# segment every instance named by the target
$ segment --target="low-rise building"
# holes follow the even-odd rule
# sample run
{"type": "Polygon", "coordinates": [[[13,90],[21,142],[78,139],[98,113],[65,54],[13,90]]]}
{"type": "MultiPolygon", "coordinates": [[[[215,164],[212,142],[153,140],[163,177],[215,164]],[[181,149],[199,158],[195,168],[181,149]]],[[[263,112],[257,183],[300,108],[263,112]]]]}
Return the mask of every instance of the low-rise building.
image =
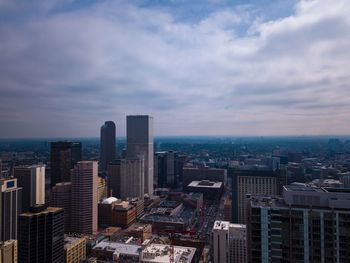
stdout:
{"type": "Polygon", "coordinates": [[[194,257],[196,250],[196,248],[191,247],[173,246],[173,255],[171,255],[172,248],[168,245],[158,244],[151,244],[142,250],[141,257],[141,263],[170,263],[171,256],[173,256],[173,263],[189,263],[194,262],[194,257]]]}
{"type": "Polygon", "coordinates": [[[78,237],[65,236],[64,243],[65,259],[65,263],[78,263],[82,260],[86,260],[86,239],[83,237],[80,238],[78,237]]]}
{"type": "Polygon", "coordinates": [[[118,242],[108,241],[102,241],[92,248],[92,256],[95,257],[99,260],[111,260],[119,262],[139,262],[140,258],[140,254],[142,249],[141,246],[133,244],[127,244],[118,242]]]}

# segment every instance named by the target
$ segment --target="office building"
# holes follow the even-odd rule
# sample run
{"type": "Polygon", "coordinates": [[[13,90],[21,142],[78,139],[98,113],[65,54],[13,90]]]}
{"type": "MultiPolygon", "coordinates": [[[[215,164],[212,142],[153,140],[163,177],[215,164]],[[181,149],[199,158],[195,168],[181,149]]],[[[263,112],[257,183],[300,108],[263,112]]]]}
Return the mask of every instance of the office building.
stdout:
{"type": "Polygon", "coordinates": [[[140,245],[125,243],[110,241],[103,240],[93,247],[91,255],[101,261],[108,262],[140,262],[140,255],[142,248],[140,245]]]}
{"type": "Polygon", "coordinates": [[[291,262],[295,263],[308,262],[349,262],[350,254],[350,234],[349,230],[350,220],[350,190],[346,189],[314,187],[305,184],[295,183],[284,187],[282,197],[274,197],[262,195],[257,195],[251,196],[248,206],[248,219],[250,223],[247,226],[248,252],[248,262],[291,262]]]}
{"type": "Polygon", "coordinates": [[[102,200],[107,197],[107,193],[106,180],[104,178],[100,177],[98,177],[98,185],[97,198],[98,202],[102,200]]]}
{"type": "Polygon", "coordinates": [[[55,186],[58,182],[70,182],[70,170],[77,162],[81,161],[82,157],[82,147],[80,142],[57,141],[59,142],[51,142],[51,157],[50,161],[51,169],[51,186],[55,186]]]}
{"type": "Polygon", "coordinates": [[[17,263],[18,261],[18,253],[17,240],[7,240],[9,241],[1,242],[0,243],[0,263],[17,263]]]}
{"type": "Polygon", "coordinates": [[[187,192],[192,193],[190,192],[197,193],[202,193],[205,199],[210,200],[220,199],[224,191],[224,186],[222,182],[214,182],[206,180],[201,180],[203,181],[193,181],[185,188],[187,192]]]}
{"type": "Polygon", "coordinates": [[[132,198],[143,198],[144,194],[144,161],[139,159],[121,159],[113,162],[108,165],[108,188],[109,192],[112,191],[112,195],[116,197],[121,199],[132,198]]]}
{"type": "Polygon", "coordinates": [[[31,206],[41,205],[45,204],[45,165],[34,165],[32,166],[23,166],[14,168],[14,176],[17,180],[17,185],[22,188],[22,212],[28,211],[31,206]]]}
{"type": "Polygon", "coordinates": [[[214,263],[247,263],[247,248],[246,227],[245,225],[237,224],[231,224],[227,221],[215,221],[214,223],[212,236],[213,242],[213,259],[214,263]]]}
{"type": "Polygon", "coordinates": [[[156,184],[157,188],[170,187],[174,186],[176,181],[175,166],[175,154],[172,150],[167,152],[156,152],[154,155],[154,184],[156,184]]]}
{"type": "Polygon", "coordinates": [[[65,209],[64,210],[65,233],[69,233],[71,230],[70,226],[71,222],[71,209],[72,193],[71,182],[62,182],[64,183],[59,183],[55,185],[52,189],[51,196],[51,200],[50,204],[54,207],[57,207],[65,209]]]}
{"type": "Polygon", "coordinates": [[[19,215],[18,238],[19,255],[18,255],[19,263],[28,263],[45,262],[60,263],[64,262],[64,212],[62,208],[47,207],[43,205],[42,206],[32,207],[29,212],[23,213],[19,215]]]}
{"type": "Polygon", "coordinates": [[[86,239],[83,237],[79,237],[65,236],[64,239],[64,245],[65,263],[80,263],[81,260],[85,260],[86,258],[86,239]]]}
{"type": "MultiPolygon", "coordinates": [[[[160,244],[154,244],[154,243],[147,246],[142,250],[141,255],[141,261],[139,262],[146,263],[159,263],[170,262],[170,256],[171,250],[168,245],[160,244]]],[[[193,262],[193,259],[197,248],[189,247],[177,246],[173,246],[173,263],[189,263],[193,262]]]]}
{"type": "Polygon", "coordinates": [[[107,165],[116,158],[116,127],[114,122],[112,121],[107,121],[101,126],[100,135],[100,171],[104,172],[107,168],[107,165]]]}
{"type": "Polygon", "coordinates": [[[145,115],[139,115],[135,116],[127,116],[127,158],[134,159],[139,159],[144,160],[144,193],[149,195],[153,195],[154,173],[154,163],[153,130],[153,117],[145,115]]]}
{"type": "Polygon", "coordinates": [[[232,200],[231,200],[227,198],[226,198],[224,202],[224,220],[227,221],[232,222],[232,200]]]}
{"type": "Polygon", "coordinates": [[[94,234],[97,230],[97,212],[98,180],[98,165],[96,161],[79,161],[74,167],[71,172],[72,193],[71,208],[71,231],[76,233],[87,234],[94,234]]]}
{"type": "Polygon", "coordinates": [[[189,185],[192,181],[199,181],[206,180],[218,182],[223,182],[221,183],[226,184],[227,180],[227,171],[224,169],[220,169],[205,167],[184,167],[183,170],[183,185],[185,186],[189,185]]]}
{"type": "Polygon", "coordinates": [[[247,261],[247,240],[246,229],[246,225],[238,224],[230,224],[229,227],[229,249],[230,263],[246,263],[247,261]]]}
{"type": "Polygon", "coordinates": [[[278,194],[279,180],[278,172],[277,174],[271,170],[261,170],[256,166],[246,166],[239,169],[240,170],[235,170],[232,177],[232,221],[235,223],[246,224],[246,201],[247,203],[246,194],[261,194],[274,195],[278,194]]]}
{"type": "Polygon", "coordinates": [[[11,179],[6,179],[2,178],[4,179],[0,179],[0,191],[1,189],[0,198],[0,241],[4,241],[12,239],[17,239],[17,229],[18,215],[21,211],[22,192],[22,188],[17,186],[17,179],[9,178],[11,179]]]}

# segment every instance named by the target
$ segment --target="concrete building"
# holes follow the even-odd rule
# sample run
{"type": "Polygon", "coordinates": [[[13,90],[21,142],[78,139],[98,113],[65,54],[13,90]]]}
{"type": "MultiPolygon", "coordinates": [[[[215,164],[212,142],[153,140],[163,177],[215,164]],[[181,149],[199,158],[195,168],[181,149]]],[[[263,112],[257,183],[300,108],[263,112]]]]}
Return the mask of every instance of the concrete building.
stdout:
{"type": "Polygon", "coordinates": [[[11,179],[6,179],[2,178],[4,179],[0,179],[0,191],[1,189],[0,196],[0,241],[4,241],[12,239],[17,239],[17,233],[18,215],[21,211],[22,192],[22,188],[17,187],[17,179],[9,178],[11,179]]]}
{"type": "Polygon", "coordinates": [[[70,170],[77,162],[81,161],[82,157],[82,146],[80,142],[56,141],[58,142],[52,142],[51,145],[50,165],[51,167],[51,186],[55,186],[58,182],[70,182],[70,170]]]}
{"type": "Polygon", "coordinates": [[[107,168],[107,165],[116,158],[116,127],[114,122],[112,121],[107,121],[101,126],[100,135],[100,171],[104,172],[107,168]]]}
{"type": "Polygon", "coordinates": [[[156,152],[154,155],[154,185],[155,183],[157,188],[170,187],[174,186],[176,181],[175,175],[176,177],[175,170],[175,154],[172,150],[167,152],[156,152]]]}
{"type": "Polygon", "coordinates": [[[225,221],[216,221],[214,222],[212,239],[213,251],[213,262],[216,263],[226,263],[230,262],[229,253],[229,227],[230,223],[225,221]]]}
{"type": "Polygon", "coordinates": [[[55,185],[52,189],[51,196],[51,205],[54,207],[64,208],[65,226],[65,233],[69,233],[71,230],[70,226],[71,224],[71,211],[72,191],[71,182],[62,182],[64,183],[59,183],[55,185]]]}
{"type": "Polygon", "coordinates": [[[210,181],[221,182],[226,185],[227,179],[227,171],[224,169],[220,169],[204,167],[184,167],[183,170],[183,185],[186,186],[192,182],[193,181],[209,180],[210,181]]]}
{"type": "Polygon", "coordinates": [[[107,191],[106,180],[104,178],[100,177],[98,177],[98,183],[97,198],[98,202],[102,200],[107,197],[107,191]]]}
{"type": "Polygon", "coordinates": [[[0,243],[0,263],[17,263],[18,261],[18,253],[17,240],[7,240],[9,241],[1,242],[0,243]]]}
{"type": "Polygon", "coordinates": [[[257,195],[251,196],[248,208],[248,219],[250,223],[247,226],[248,252],[248,262],[291,262],[295,263],[308,262],[349,262],[350,254],[350,234],[348,226],[350,225],[350,190],[346,189],[314,187],[305,184],[297,183],[283,187],[283,197],[274,197],[262,195],[257,195]]]}
{"type": "MultiPolygon", "coordinates": [[[[170,263],[170,252],[171,250],[169,245],[157,244],[150,244],[143,249],[141,253],[141,263],[170,263]]],[[[190,247],[174,246],[173,249],[173,263],[189,263],[193,262],[194,256],[197,248],[190,247]]]]}
{"type": "Polygon", "coordinates": [[[232,177],[232,221],[235,223],[246,224],[246,201],[247,203],[246,194],[258,194],[277,195],[279,191],[279,178],[278,174],[272,171],[268,170],[261,170],[254,166],[245,166],[235,171],[232,177]]]}
{"type": "Polygon", "coordinates": [[[231,200],[227,198],[226,198],[224,202],[224,220],[227,221],[232,222],[232,200],[231,200]]]}
{"type": "Polygon", "coordinates": [[[86,258],[86,240],[83,236],[82,238],[77,237],[65,236],[64,241],[64,245],[65,263],[80,263],[81,260],[85,260],[86,258]]]}
{"type": "Polygon", "coordinates": [[[17,180],[17,185],[22,188],[22,212],[28,211],[31,206],[41,205],[45,204],[45,165],[34,165],[32,166],[22,166],[14,168],[14,176],[17,180]]]}
{"type": "Polygon", "coordinates": [[[63,209],[59,208],[40,206],[36,207],[32,207],[29,212],[23,213],[19,216],[19,225],[18,238],[19,254],[18,258],[20,263],[30,263],[43,262],[62,263],[64,260],[64,213],[63,209]]]}
{"type": "Polygon", "coordinates": [[[81,161],[76,164],[74,168],[71,172],[72,191],[71,212],[71,231],[77,233],[88,234],[92,234],[97,232],[97,211],[98,181],[98,165],[96,161],[81,161]]]}
{"type": "Polygon", "coordinates": [[[127,158],[136,159],[144,159],[144,193],[147,193],[149,195],[153,195],[154,173],[154,157],[153,134],[153,117],[146,115],[136,115],[132,116],[127,116],[127,158]]]}
{"type": "Polygon", "coordinates": [[[92,248],[92,256],[97,258],[99,260],[111,261],[116,262],[140,262],[141,246],[133,244],[127,244],[118,242],[108,241],[102,241],[92,248]]]}
{"type": "Polygon", "coordinates": [[[189,184],[187,185],[186,190],[187,192],[202,193],[205,199],[211,199],[209,200],[216,199],[220,199],[223,193],[224,189],[224,184],[221,182],[216,182],[205,180],[201,180],[203,181],[193,181],[189,184]]]}
{"type": "Polygon", "coordinates": [[[215,221],[213,228],[213,249],[214,263],[247,263],[247,248],[246,227],[245,225],[237,224],[231,224],[227,221],[215,221]]]}
{"type": "Polygon", "coordinates": [[[247,240],[246,229],[246,225],[238,224],[230,224],[229,227],[229,249],[230,263],[246,263],[247,261],[247,240]]]}
{"type": "Polygon", "coordinates": [[[109,191],[112,190],[112,194],[118,198],[122,199],[131,198],[143,198],[144,194],[144,161],[139,159],[120,159],[122,160],[117,160],[112,163],[108,165],[108,187],[109,191]]]}

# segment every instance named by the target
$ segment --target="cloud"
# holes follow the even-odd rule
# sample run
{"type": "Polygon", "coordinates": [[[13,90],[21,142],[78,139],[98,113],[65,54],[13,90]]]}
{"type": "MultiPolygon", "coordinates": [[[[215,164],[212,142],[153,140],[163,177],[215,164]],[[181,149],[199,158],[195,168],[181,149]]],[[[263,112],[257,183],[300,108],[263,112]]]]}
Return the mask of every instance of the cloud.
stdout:
{"type": "Polygon", "coordinates": [[[349,129],[343,124],[350,118],[349,61],[350,28],[349,7],[346,0],[300,1],[283,17],[266,17],[253,1],[249,5],[233,6],[224,1],[211,1],[202,9],[194,2],[190,4],[176,1],[169,6],[150,2],[109,0],[92,2],[83,5],[72,1],[50,1],[43,5],[41,1],[33,1],[32,5],[2,0],[0,6],[0,35],[2,40],[0,44],[0,137],[53,136],[97,136],[99,127],[105,119],[116,120],[119,134],[125,134],[125,114],[152,114],[155,118],[155,131],[157,135],[199,135],[204,134],[221,135],[314,134],[350,133],[349,129]],[[18,19],[23,12],[29,14],[18,19]]]}

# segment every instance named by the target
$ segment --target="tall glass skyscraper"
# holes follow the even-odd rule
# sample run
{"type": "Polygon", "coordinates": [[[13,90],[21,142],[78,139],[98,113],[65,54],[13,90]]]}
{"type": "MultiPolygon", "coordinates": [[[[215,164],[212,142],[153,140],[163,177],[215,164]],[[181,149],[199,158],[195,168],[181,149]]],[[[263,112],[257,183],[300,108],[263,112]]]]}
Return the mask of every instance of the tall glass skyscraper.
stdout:
{"type": "Polygon", "coordinates": [[[107,166],[110,162],[114,160],[116,156],[116,127],[114,122],[112,121],[107,121],[101,126],[100,135],[100,165],[99,170],[104,172],[107,168],[107,166]]]}

